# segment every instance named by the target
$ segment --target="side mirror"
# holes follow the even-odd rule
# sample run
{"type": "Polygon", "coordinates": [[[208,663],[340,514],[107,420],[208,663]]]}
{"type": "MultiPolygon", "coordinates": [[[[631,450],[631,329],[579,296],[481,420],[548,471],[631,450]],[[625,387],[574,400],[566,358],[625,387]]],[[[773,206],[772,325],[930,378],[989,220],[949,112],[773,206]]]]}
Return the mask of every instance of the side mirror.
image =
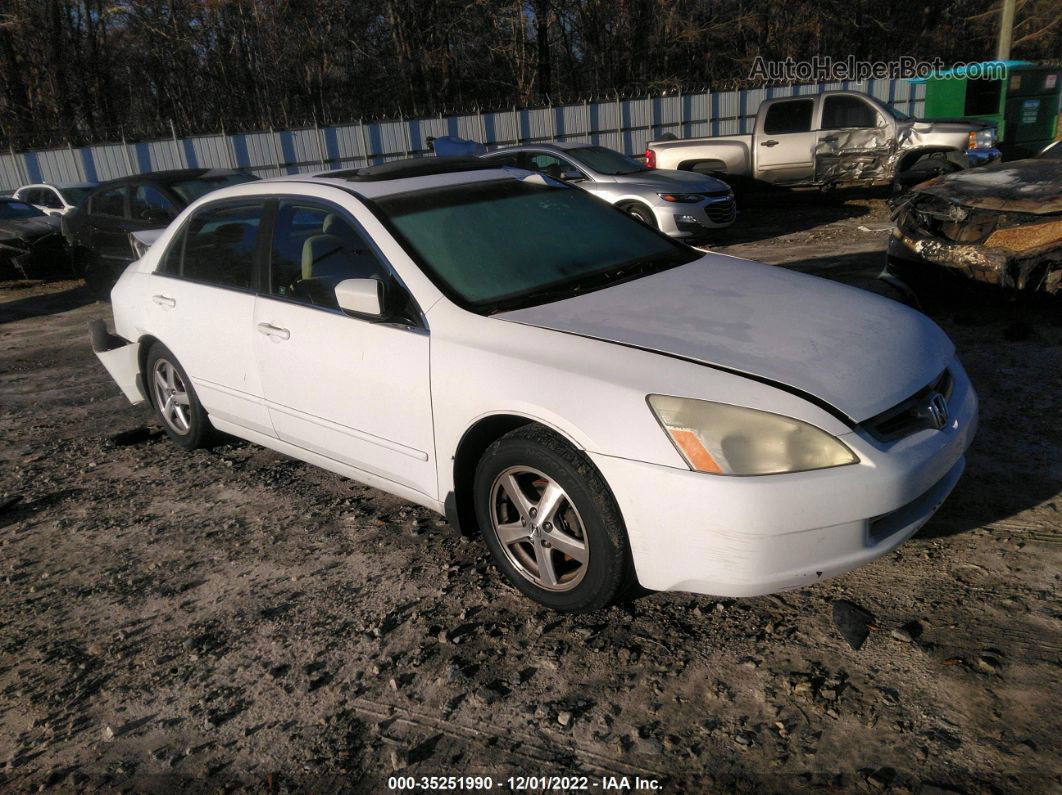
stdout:
{"type": "Polygon", "coordinates": [[[384,311],[384,285],[382,281],[370,278],[346,279],[338,283],[334,289],[337,302],[340,309],[362,316],[372,318],[381,318],[384,311]]]}
{"type": "Polygon", "coordinates": [[[585,177],[579,170],[567,170],[562,172],[560,176],[561,180],[568,182],[581,181],[585,179],[585,177]]]}

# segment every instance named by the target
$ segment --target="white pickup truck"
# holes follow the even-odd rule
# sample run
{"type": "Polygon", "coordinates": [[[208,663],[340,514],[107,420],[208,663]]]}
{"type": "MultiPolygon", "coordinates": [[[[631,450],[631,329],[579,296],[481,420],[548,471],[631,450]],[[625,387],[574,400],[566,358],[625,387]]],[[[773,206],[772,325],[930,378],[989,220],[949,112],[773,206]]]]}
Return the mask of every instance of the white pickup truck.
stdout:
{"type": "Polygon", "coordinates": [[[964,121],[926,121],[915,119],[867,94],[850,91],[830,91],[819,94],[770,99],[761,104],[756,117],[755,132],[749,134],[651,141],[646,151],[646,164],[651,167],[694,171],[720,177],[729,182],[740,183],[751,180],[781,186],[831,186],[841,183],[891,182],[898,190],[938,175],[999,159],[999,150],[995,148],[995,127],[985,123],[964,121]]]}

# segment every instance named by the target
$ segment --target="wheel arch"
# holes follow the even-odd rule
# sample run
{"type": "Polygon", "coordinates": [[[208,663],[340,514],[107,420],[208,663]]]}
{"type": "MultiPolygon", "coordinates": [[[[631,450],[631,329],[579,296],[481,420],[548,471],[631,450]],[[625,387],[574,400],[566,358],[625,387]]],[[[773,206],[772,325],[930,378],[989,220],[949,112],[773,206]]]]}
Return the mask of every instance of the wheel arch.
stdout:
{"type": "Polygon", "coordinates": [[[906,170],[923,157],[927,155],[936,154],[940,153],[962,155],[962,151],[954,147],[946,146],[926,146],[916,148],[904,153],[897,163],[896,170],[898,173],[906,170]]]}
{"type": "Polygon", "coordinates": [[[552,424],[535,417],[509,412],[491,414],[477,418],[463,433],[455,449],[453,457],[453,489],[445,496],[444,511],[448,521],[464,535],[475,535],[478,531],[473,500],[473,484],[477,465],[484,452],[496,441],[506,434],[521,427],[535,425],[555,433],[580,453],[585,453],[585,448],[568,433],[552,424]]]}
{"type": "Polygon", "coordinates": [[[679,163],[678,170],[689,171],[711,175],[726,174],[728,170],[726,162],[719,159],[691,159],[679,163]]]}

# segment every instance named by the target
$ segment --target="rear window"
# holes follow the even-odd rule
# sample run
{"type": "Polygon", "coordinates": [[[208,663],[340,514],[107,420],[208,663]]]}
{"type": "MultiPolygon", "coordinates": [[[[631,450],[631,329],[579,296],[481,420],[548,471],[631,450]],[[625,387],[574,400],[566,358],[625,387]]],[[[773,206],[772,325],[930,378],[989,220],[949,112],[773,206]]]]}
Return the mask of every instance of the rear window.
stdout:
{"type": "Polygon", "coordinates": [[[477,183],[387,197],[377,202],[404,245],[442,289],[470,310],[489,311],[525,301],[542,303],[541,293],[548,290],[558,300],[569,286],[575,292],[593,281],[598,286],[627,268],[645,265],[669,266],[695,260],[699,255],[581,190],[547,185],[526,180],[508,180],[477,183]]]}
{"type": "Polygon", "coordinates": [[[814,101],[810,99],[779,102],[769,107],[764,122],[764,131],[767,135],[808,132],[811,128],[814,101]]]}
{"type": "Polygon", "coordinates": [[[167,186],[182,199],[186,205],[211,192],[229,186],[257,180],[255,176],[248,174],[229,174],[215,175],[205,174],[199,177],[172,183],[167,186]]]}

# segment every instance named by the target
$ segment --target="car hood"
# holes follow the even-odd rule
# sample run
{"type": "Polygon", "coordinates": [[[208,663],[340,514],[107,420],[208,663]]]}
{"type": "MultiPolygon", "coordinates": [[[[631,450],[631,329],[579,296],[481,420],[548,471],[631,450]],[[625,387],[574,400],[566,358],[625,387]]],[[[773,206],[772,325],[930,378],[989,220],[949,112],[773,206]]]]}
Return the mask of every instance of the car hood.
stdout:
{"type": "Polygon", "coordinates": [[[662,169],[651,169],[651,170],[628,175],[619,175],[611,178],[620,184],[637,185],[667,191],[710,192],[729,191],[729,186],[722,181],[713,177],[694,172],[662,169]]]}
{"type": "Polygon", "coordinates": [[[897,302],[848,286],[777,267],[710,253],[693,263],[573,298],[499,314],[499,318],[681,357],[769,381],[827,404],[857,423],[896,405],[936,379],[954,356],[954,347],[943,331],[926,316],[897,302]]]}
{"type": "Polygon", "coordinates": [[[995,164],[942,176],[917,186],[911,195],[924,194],[935,196],[955,204],[981,209],[1047,215],[1062,212],[1062,160],[1029,159],[995,164]]]}
{"type": "Polygon", "coordinates": [[[29,242],[46,234],[58,231],[59,225],[59,217],[49,216],[44,216],[0,221],[0,239],[17,239],[29,242]]]}

